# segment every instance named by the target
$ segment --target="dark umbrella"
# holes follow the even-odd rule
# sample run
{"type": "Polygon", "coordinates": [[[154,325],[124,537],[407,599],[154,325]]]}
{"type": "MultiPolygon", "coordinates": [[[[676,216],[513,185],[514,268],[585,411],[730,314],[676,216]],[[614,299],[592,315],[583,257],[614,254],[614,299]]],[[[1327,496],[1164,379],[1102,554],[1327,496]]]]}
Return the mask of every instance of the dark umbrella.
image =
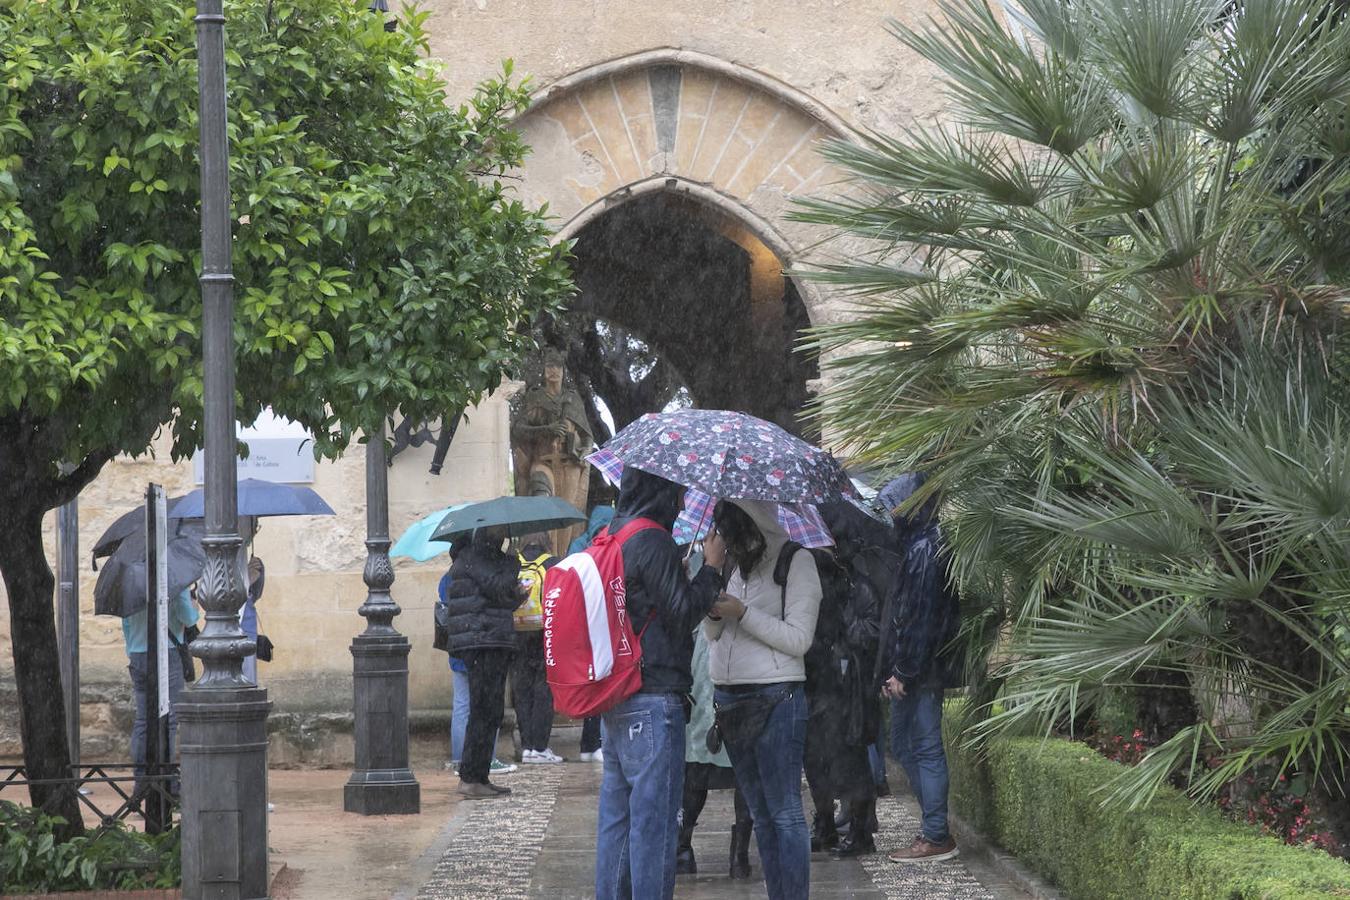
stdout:
{"type": "Polygon", "coordinates": [[[743,413],[718,410],[684,409],[673,412],[646,414],[617,433],[604,447],[625,464],[721,498],[818,503],[839,499],[854,492],[846,474],[833,455],[794,436],[778,426],[743,413]]]}
{"type": "MultiPolygon", "coordinates": [[[[307,487],[270,482],[257,479],[245,479],[237,482],[238,516],[245,517],[299,516],[335,515],[334,510],[314,491],[307,487]]],[[[204,491],[198,488],[186,495],[169,509],[169,518],[204,518],[204,491]]]]}
{"type": "MultiPolygon", "coordinates": [[[[99,574],[94,591],[94,606],[96,615],[112,615],[124,618],[145,609],[147,598],[146,534],[143,528],[122,539],[99,574]]],[[[205,565],[205,555],[201,544],[204,534],[202,523],[185,521],[171,524],[171,532],[167,543],[169,595],[174,597],[199,579],[205,565]]]]}
{"type": "MultiPolygon", "coordinates": [[[[145,526],[145,506],[142,504],[121,516],[110,525],[95,543],[92,549],[93,559],[99,559],[111,556],[123,540],[137,533],[143,533],[145,526]]],[[[167,507],[171,509],[180,498],[170,498],[167,502],[167,507]]]]}
{"type": "Polygon", "coordinates": [[[505,526],[511,536],[519,536],[536,532],[553,530],[586,521],[586,515],[571,504],[561,498],[548,496],[519,497],[515,496],[504,496],[488,501],[471,504],[449,512],[441,521],[431,536],[431,540],[452,540],[454,536],[485,527],[505,526]]]}

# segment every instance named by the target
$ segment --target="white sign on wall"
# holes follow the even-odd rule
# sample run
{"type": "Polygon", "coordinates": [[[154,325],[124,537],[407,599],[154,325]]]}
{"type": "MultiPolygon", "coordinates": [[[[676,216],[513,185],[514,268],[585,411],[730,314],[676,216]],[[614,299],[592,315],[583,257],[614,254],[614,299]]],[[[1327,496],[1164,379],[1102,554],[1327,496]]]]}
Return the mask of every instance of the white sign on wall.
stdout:
{"type": "MultiPolygon", "coordinates": [[[[280,483],[313,483],[315,475],[315,463],[312,438],[299,424],[277,416],[268,409],[261,414],[253,425],[247,428],[237,427],[237,437],[249,447],[248,457],[238,459],[238,479],[251,478],[280,483]]],[[[195,484],[201,485],[204,481],[204,455],[199,451],[193,458],[195,484]]]]}

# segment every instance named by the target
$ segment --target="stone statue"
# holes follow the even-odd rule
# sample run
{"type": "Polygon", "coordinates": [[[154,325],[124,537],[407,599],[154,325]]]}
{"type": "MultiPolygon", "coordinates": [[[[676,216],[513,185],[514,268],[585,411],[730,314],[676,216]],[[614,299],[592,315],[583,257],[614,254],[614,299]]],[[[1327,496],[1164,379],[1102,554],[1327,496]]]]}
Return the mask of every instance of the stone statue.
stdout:
{"type": "MultiPolygon", "coordinates": [[[[593,439],[582,399],[576,391],[564,384],[565,358],[556,348],[546,348],[542,355],[543,372],[542,385],[529,387],[513,399],[511,432],[516,494],[520,496],[558,495],[585,513],[589,482],[588,466],[584,458],[592,449],[593,439]]],[[[581,524],[552,532],[552,552],[560,556],[566,553],[568,545],[585,525],[581,524]]]]}

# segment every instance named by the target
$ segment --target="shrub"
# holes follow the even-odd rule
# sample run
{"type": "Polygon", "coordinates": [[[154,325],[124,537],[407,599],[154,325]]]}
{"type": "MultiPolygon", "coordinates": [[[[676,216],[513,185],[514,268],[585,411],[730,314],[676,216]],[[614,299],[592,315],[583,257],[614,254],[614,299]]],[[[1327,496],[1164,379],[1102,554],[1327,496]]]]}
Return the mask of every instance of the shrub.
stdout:
{"type": "Polygon", "coordinates": [[[1124,898],[1218,898],[1276,900],[1291,898],[1350,897],[1350,866],[1313,848],[1288,846],[1242,825],[1226,821],[1217,810],[1195,806],[1176,791],[1164,788],[1146,808],[1103,807],[1100,788],[1119,773],[1120,765],[1105,758],[1085,744],[1058,739],[1000,738],[989,740],[982,751],[960,749],[948,735],[952,806],[975,826],[1076,899],[1089,900],[1124,898]]]}
{"type": "Polygon", "coordinates": [[[0,801],[0,893],[39,893],[71,890],[157,888],[176,887],[181,883],[180,830],[175,827],[156,837],[128,829],[120,822],[89,835],[58,843],[56,832],[65,823],[63,819],[5,801],[0,801]]]}

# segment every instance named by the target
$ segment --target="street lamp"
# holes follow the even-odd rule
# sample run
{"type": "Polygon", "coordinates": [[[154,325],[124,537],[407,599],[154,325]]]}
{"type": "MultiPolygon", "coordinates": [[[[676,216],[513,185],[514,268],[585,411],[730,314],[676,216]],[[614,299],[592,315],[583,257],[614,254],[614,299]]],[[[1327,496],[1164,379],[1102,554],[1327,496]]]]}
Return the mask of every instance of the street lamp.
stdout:
{"type": "MultiPolygon", "coordinates": [[[[366,438],[365,485],[367,512],[367,557],[363,573],[368,594],[358,613],[366,619],[366,629],[353,639],[350,649],[353,658],[354,770],[344,788],[344,811],[367,815],[420,813],[420,787],[409,766],[408,696],[408,659],[411,643],[393,626],[393,619],[402,612],[389,593],[395,577],[389,556],[388,471],[384,421],[366,438]]],[[[369,9],[378,15],[387,11],[387,0],[371,0],[369,9]]],[[[385,30],[392,30],[393,18],[385,21],[385,30]]]]}
{"type": "Polygon", "coordinates": [[[182,781],[182,893],[185,900],[265,898],[268,892],[267,824],[267,693],[245,678],[241,662],[256,649],[240,628],[237,614],[245,599],[238,530],[235,413],[234,314],[226,104],[223,0],[198,0],[196,18],[199,77],[201,196],[205,465],[206,563],[201,582],[205,624],[190,650],[204,662],[201,678],[183,692],[178,708],[182,781]]]}

